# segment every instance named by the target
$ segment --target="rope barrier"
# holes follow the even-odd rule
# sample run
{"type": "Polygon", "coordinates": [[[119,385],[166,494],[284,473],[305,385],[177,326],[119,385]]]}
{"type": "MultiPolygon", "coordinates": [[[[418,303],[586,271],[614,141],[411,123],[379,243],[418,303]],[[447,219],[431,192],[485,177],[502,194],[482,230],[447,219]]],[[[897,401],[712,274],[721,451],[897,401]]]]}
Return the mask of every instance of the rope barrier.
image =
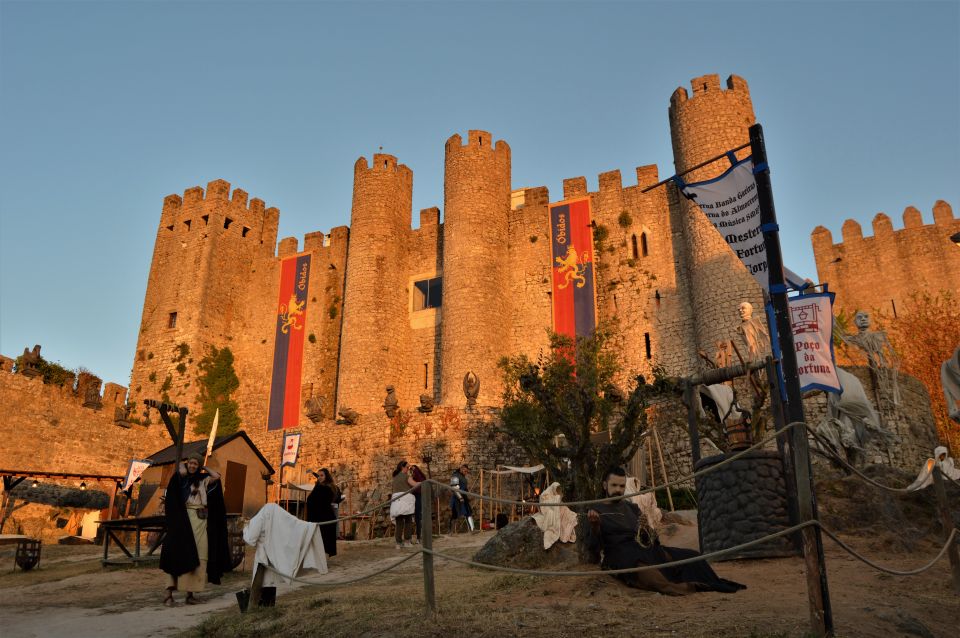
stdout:
{"type": "Polygon", "coordinates": [[[380,575],[391,570],[421,554],[422,550],[417,551],[390,565],[384,568],[368,574],[355,578],[342,581],[328,582],[321,582],[313,581],[285,574],[281,572],[269,565],[259,563],[260,566],[269,570],[281,577],[292,581],[307,585],[328,586],[348,585],[380,575]]]}
{"type": "Polygon", "coordinates": [[[532,570],[499,566],[481,563],[444,554],[431,550],[423,549],[423,553],[429,553],[436,557],[484,569],[520,574],[540,576],[589,576],[627,574],[684,565],[697,562],[706,561],[723,556],[785,536],[789,535],[806,527],[818,525],[818,521],[808,521],[760,538],[728,548],[690,558],[652,565],[612,570],[592,571],[568,571],[532,570]]]}
{"type": "Polygon", "coordinates": [[[936,562],[940,560],[949,549],[954,540],[958,530],[955,527],[951,532],[947,540],[936,556],[928,563],[922,567],[912,570],[900,571],[887,568],[875,563],[858,553],[838,538],[836,534],[822,525],[819,525],[820,529],[829,537],[843,549],[852,556],[877,570],[893,575],[902,576],[916,575],[924,572],[931,568],[936,562]]]}
{"type": "MultiPolygon", "coordinates": [[[[518,501],[486,496],[476,493],[462,490],[458,490],[460,494],[466,495],[490,502],[512,505],[547,507],[576,506],[611,502],[636,496],[654,492],[678,485],[714,471],[766,445],[791,428],[800,425],[807,425],[803,422],[797,421],[787,425],[782,429],[750,447],[728,457],[719,463],[666,483],[621,496],[603,498],[590,500],[546,503],[518,501]]],[[[426,480],[442,489],[453,490],[450,486],[432,479],[426,480]]]]}

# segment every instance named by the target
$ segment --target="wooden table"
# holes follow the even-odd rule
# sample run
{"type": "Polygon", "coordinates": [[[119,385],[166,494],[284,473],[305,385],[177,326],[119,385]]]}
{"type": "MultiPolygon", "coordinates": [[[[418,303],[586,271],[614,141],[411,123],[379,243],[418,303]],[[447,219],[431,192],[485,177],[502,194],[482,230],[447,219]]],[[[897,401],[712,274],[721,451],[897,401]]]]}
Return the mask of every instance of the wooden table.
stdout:
{"type": "Polygon", "coordinates": [[[125,564],[131,561],[135,563],[155,559],[154,552],[160,547],[166,534],[166,524],[165,517],[161,515],[154,516],[126,518],[102,521],[98,523],[104,531],[102,564],[125,564]],[[141,555],[141,537],[144,532],[158,532],[157,540],[150,546],[146,554],[141,555]],[[130,531],[135,533],[135,541],[133,554],[126,546],[116,532],[130,531]],[[118,558],[110,559],[109,554],[111,539],[128,559],[118,558]]]}

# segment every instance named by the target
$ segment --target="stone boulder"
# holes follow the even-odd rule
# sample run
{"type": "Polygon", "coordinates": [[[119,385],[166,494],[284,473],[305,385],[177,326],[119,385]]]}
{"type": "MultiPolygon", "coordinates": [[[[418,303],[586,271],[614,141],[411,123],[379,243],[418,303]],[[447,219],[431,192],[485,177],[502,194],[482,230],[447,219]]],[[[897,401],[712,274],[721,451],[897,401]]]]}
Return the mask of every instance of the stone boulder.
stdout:
{"type": "Polygon", "coordinates": [[[556,543],[548,550],[543,549],[543,533],[532,517],[528,516],[504,527],[474,555],[473,560],[485,564],[526,569],[535,569],[572,566],[579,564],[576,543],[556,543]]]}

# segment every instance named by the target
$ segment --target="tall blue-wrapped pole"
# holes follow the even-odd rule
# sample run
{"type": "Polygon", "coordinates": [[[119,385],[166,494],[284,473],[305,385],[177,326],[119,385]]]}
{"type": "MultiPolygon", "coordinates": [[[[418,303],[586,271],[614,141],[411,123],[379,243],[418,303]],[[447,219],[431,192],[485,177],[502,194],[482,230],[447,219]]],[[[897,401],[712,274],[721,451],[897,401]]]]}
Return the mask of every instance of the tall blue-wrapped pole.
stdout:
{"type": "MultiPolygon", "coordinates": [[[[776,331],[781,353],[781,366],[786,394],[785,410],[787,423],[805,421],[783,267],[783,262],[762,126],[754,123],[749,130],[760,211],[761,223],[768,265],[771,302],[774,310],[776,331]]],[[[812,629],[820,636],[833,636],[833,623],[820,528],[808,525],[801,532],[806,570],[812,629]]],[[[817,511],[806,429],[796,426],[791,429],[789,438],[796,476],[797,500],[799,523],[817,519],[817,511]]]]}

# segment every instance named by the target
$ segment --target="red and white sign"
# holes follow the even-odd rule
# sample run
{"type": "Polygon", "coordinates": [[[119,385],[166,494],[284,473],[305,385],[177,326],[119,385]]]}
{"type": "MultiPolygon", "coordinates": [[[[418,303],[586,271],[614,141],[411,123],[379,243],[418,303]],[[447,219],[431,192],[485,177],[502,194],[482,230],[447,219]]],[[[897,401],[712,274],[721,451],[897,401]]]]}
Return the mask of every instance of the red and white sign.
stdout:
{"type": "Polygon", "coordinates": [[[281,467],[285,465],[295,465],[297,461],[299,450],[301,437],[301,433],[289,433],[284,435],[284,438],[282,454],[281,467]]]}

